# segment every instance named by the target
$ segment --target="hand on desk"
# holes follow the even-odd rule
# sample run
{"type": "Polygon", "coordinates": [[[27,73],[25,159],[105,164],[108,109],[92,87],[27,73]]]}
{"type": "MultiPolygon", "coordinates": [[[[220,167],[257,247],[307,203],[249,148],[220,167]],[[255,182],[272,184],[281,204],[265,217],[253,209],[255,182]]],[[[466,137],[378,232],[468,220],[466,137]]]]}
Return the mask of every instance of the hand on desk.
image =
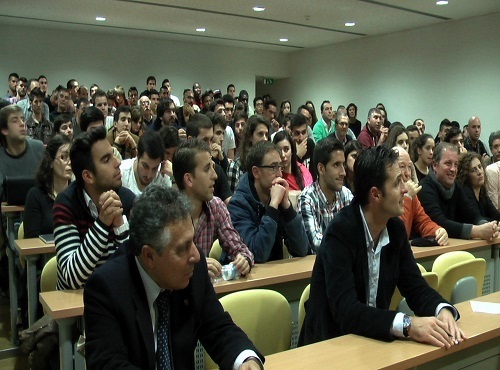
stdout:
{"type": "Polygon", "coordinates": [[[449,348],[453,345],[460,343],[466,338],[462,331],[458,327],[451,312],[446,309],[442,309],[437,318],[433,317],[417,317],[415,316],[411,318],[411,326],[408,332],[410,338],[417,342],[426,343],[441,347],[449,348]]]}
{"type": "Polygon", "coordinates": [[[243,363],[239,366],[239,370],[259,370],[261,369],[261,365],[255,360],[253,359],[251,359],[243,363]]]}
{"type": "Polygon", "coordinates": [[[207,267],[209,275],[211,279],[216,278],[216,277],[221,275],[222,271],[222,267],[220,263],[215,259],[207,257],[206,259],[207,261],[207,267]]]}
{"type": "Polygon", "coordinates": [[[435,234],[435,238],[440,246],[444,246],[449,244],[448,241],[448,235],[445,229],[444,228],[440,228],[436,230],[435,234]]]}
{"type": "Polygon", "coordinates": [[[235,267],[237,272],[242,276],[243,276],[247,275],[250,271],[250,266],[247,260],[243,255],[239,254],[238,254],[235,260],[231,262],[234,266],[235,267]]]}

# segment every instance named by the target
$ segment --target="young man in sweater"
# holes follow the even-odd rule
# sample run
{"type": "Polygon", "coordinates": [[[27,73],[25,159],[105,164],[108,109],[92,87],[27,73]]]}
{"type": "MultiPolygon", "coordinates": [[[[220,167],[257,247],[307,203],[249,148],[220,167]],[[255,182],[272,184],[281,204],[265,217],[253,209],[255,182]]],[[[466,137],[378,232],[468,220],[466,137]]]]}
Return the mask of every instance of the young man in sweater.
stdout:
{"type": "Polygon", "coordinates": [[[83,287],[91,273],[108,259],[128,237],[128,218],[135,195],[128,189],[122,187],[120,168],[120,160],[113,155],[113,149],[106,139],[105,127],[101,126],[84,133],[75,139],[70,151],[71,162],[76,181],[72,183],[61,193],[56,198],[53,210],[55,243],[57,256],[58,290],[71,289],[77,289],[83,287]]]}

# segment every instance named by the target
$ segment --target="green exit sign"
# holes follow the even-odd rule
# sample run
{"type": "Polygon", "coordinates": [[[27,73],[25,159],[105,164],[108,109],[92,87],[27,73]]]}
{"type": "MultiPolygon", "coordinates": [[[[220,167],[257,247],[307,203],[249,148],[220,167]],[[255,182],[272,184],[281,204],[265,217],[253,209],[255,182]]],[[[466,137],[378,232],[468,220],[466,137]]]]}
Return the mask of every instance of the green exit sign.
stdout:
{"type": "Polygon", "coordinates": [[[264,78],[263,81],[264,85],[272,85],[274,82],[274,80],[270,78],[264,78]]]}

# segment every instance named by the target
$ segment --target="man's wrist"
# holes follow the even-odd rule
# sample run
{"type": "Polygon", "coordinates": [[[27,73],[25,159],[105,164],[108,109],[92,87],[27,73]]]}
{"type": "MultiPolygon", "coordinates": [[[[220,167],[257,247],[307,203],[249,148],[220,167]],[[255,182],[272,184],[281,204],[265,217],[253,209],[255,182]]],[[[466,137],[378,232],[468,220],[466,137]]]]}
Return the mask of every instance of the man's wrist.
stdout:
{"type": "Polygon", "coordinates": [[[247,362],[252,361],[256,362],[259,366],[261,370],[264,370],[264,367],[261,361],[258,357],[252,356],[251,356],[247,358],[243,361],[243,363],[247,362]]]}

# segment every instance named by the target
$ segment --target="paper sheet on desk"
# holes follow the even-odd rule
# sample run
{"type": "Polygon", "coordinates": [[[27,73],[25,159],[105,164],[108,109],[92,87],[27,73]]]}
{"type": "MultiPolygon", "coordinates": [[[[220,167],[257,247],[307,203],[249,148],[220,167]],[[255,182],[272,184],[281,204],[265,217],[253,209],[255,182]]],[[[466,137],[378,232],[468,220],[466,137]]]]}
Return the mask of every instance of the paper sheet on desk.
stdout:
{"type": "Polygon", "coordinates": [[[500,314],[500,303],[481,302],[479,301],[470,301],[471,307],[473,311],[473,312],[477,312],[493,314],[500,314]]]}

